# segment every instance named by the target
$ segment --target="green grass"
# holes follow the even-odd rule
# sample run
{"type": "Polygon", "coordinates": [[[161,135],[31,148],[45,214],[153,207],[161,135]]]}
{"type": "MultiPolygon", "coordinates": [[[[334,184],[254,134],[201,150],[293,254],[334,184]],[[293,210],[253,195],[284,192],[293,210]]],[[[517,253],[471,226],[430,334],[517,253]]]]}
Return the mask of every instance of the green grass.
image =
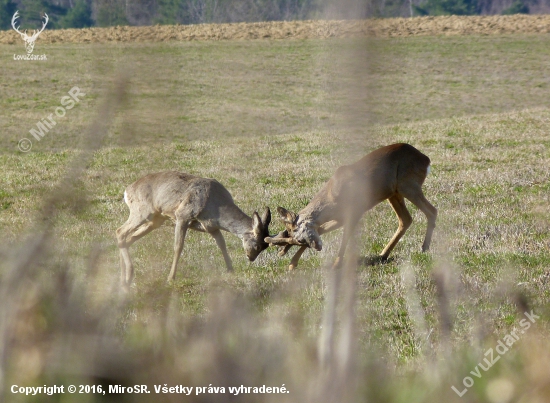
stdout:
{"type": "MultiPolygon", "coordinates": [[[[249,215],[267,205],[274,211],[278,205],[297,211],[303,207],[340,164],[351,162],[377,147],[394,142],[410,142],[431,158],[433,168],[424,185],[426,197],[440,210],[431,253],[419,253],[426,223],[424,215],[411,206],[414,222],[387,264],[358,267],[356,318],[359,357],[370,363],[373,355],[401,374],[378,383],[379,392],[394,401],[432,401],[432,392],[423,390],[424,381],[406,371],[429,366],[429,350],[442,351],[444,343],[434,272],[446,276],[454,325],[449,338],[459,367],[431,389],[455,399],[447,379],[458,385],[482,358],[482,352],[469,348],[472,343],[486,346],[518,327],[519,315],[514,304],[514,291],[519,289],[542,319],[537,324],[542,334],[549,329],[548,290],[549,245],[548,168],[550,161],[547,130],[550,114],[545,68],[550,64],[550,35],[517,37],[432,37],[366,40],[212,42],[126,45],[40,45],[49,62],[42,63],[1,61],[0,138],[0,226],[6,258],[31,229],[45,199],[63,175],[70,160],[78,156],[79,142],[117,71],[129,71],[129,93],[102,149],[96,153],[76,188],[88,202],[82,207],[66,202],[52,229],[55,236],[51,251],[57,266],[69,265],[71,276],[83,284],[93,284],[92,300],[101,300],[119,279],[118,254],[114,234],[129,213],[122,199],[125,187],[146,173],[174,169],[217,179],[229,189],[238,205],[249,215]],[[60,99],[74,85],[87,94],[39,143],[27,131],[61,104],[60,99]],[[31,153],[18,152],[17,141],[24,136],[34,141],[31,153]],[[98,278],[89,279],[90,261],[96,250],[98,278]],[[423,324],[415,320],[411,308],[416,302],[423,312],[423,324]],[[403,281],[406,270],[414,273],[411,292],[403,281]]],[[[211,236],[189,232],[175,283],[165,284],[172,255],[173,229],[166,224],[130,248],[137,272],[131,303],[113,325],[130,346],[154,343],[156,321],[171,309],[202,320],[216,312],[210,299],[226,291],[242,295],[257,315],[267,320],[282,315],[295,338],[314,339],[318,333],[327,290],[323,267],[332,261],[339,245],[340,232],[325,235],[321,253],[306,251],[296,272],[287,272],[289,257],[280,258],[271,249],[249,264],[237,237],[225,236],[236,273],[226,273],[222,257],[211,236]]],[[[369,257],[379,253],[398,226],[391,208],[384,202],[365,215],[357,238],[358,255],[369,257]]],[[[529,360],[529,353],[518,349],[524,356],[508,355],[504,366],[483,378],[485,382],[512,375],[515,361],[529,360]]],[[[467,392],[485,402],[485,388],[467,392]]],[[[274,214],[271,233],[283,229],[274,214]]],[[[522,392],[521,380],[529,377],[527,371],[513,384],[522,392]]],[[[15,46],[2,45],[1,54],[11,54],[15,46]]]]}

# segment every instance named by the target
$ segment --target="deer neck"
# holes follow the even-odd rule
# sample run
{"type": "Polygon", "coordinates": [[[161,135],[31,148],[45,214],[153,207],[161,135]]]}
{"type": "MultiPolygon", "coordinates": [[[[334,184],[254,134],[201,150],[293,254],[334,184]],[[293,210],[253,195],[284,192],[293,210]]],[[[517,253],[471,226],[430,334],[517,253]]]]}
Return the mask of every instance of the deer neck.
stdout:
{"type": "Polygon", "coordinates": [[[224,230],[232,233],[236,235],[242,239],[245,233],[252,231],[252,218],[245,214],[240,208],[235,205],[223,206],[220,212],[219,223],[220,228],[224,230]]]}
{"type": "Polygon", "coordinates": [[[336,204],[326,200],[318,199],[314,200],[298,213],[299,217],[304,221],[315,227],[319,227],[327,222],[335,220],[337,211],[336,204]]]}

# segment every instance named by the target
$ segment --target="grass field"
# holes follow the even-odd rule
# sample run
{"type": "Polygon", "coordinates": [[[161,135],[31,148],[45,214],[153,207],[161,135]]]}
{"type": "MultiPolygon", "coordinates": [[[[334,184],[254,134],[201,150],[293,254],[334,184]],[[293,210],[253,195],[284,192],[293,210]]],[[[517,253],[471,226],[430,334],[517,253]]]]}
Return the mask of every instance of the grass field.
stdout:
{"type": "MultiPolygon", "coordinates": [[[[48,62],[15,62],[10,55],[22,52],[22,46],[1,45],[0,114],[0,231],[4,239],[2,251],[2,370],[5,385],[81,384],[159,384],[253,386],[286,384],[291,394],[267,396],[263,401],[366,401],[410,402],[453,401],[489,402],[544,401],[550,394],[548,363],[550,234],[548,150],[550,35],[489,37],[415,37],[399,39],[351,39],[130,44],[90,44],[38,45],[48,62]],[[426,197],[440,210],[431,253],[419,252],[426,225],[425,217],[411,206],[415,221],[386,264],[356,268],[352,372],[331,390],[324,376],[338,378],[338,373],[318,371],[316,352],[327,295],[329,265],[339,245],[340,231],[325,235],[323,252],[306,252],[297,271],[287,272],[288,260],[267,249],[254,263],[248,263],[237,237],[225,236],[236,271],[226,274],[223,258],[212,239],[203,233],[188,233],[176,282],[165,284],[172,256],[173,230],[166,224],[130,248],[136,270],[135,286],[126,297],[118,292],[119,265],[114,232],[128,217],[122,198],[125,187],[146,173],[174,169],[220,180],[247,215],[266,206],[300,210],[340,165],[353,161],[377,147],[395,142],[409,142],[431,158],[433,168],[424,185],[426,197]],[[462,381],[483,360],[485,351],[510,332],[522,330],[519,324],[527,307],[541,317],[519,342],[460,399],[450,386],[463,390],[462,381]],[[128,90],[100,148],[86,161],[81,141],[120,74],[128,79],[128,90]],[[28,132],[60,105],[60,99],[75,85],[86,95],[38,142],[28,132]],[[73,159],[84,161],[86,169],[65,188],[59,185],[73,159]],[[18,151],[18,141],[25,136],[33,142],[30,153],[18,151]],[[47,203],[52,193],[64,196],[51,208],[47,203]],[[41,234],[45,224],[51,230],[39,241],[28,234],[41,234]],[[54,209],[56,216],[47,222],[43,212],[54,209]]],[[[378,254],[398,226],[391,208],[385,202],[366,214],[355,244],[361,258],[378,254]]],[[[204,395],[193,401],[229,401],[228,396],[204,395]]],[[[6,401],[30,401],[5,389],[6,401]]],[[[41,401],[79,401],[76,396],[64,395],[41,401]]],[[[124,401],[148,401],[145,396],[131,395],[124,401]]],[[[271,233],[283,229],[274,215],[271,233]]],[[[182,401],[177,395],[166,395],[167,401],[182,401]]],[[[241,401],[258,401],[258,396],[248,395],[241,401]]],[[[107,401],[87,394],[87,401],[107,401]]]]}

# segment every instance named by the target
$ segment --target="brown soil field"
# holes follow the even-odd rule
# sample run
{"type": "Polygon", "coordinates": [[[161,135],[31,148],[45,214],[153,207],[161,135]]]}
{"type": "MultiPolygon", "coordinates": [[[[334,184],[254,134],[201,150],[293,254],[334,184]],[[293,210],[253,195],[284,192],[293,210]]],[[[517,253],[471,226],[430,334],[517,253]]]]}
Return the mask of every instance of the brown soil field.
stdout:
{"type": "MultiPolygon", "coordinates": [[[[140,42],[190,41],[197,40],[240,40],[263,39],[304,39],[359,36],[392,37],[402,37],[420,35],[478,35],[513,34],[518,33],[527,34],[550,33],[550,15],[513,15],[511,16],[453,16],[402,18],[343,21],[305,21],[215,24],[130,27],[132,26],[121,26],[106,28],[47,30],[40,35],[40,43],[71,43],[140,42]]],[[[21,39],[14,30],[0,31],[0,44],[19,44],[21,39]]]]}

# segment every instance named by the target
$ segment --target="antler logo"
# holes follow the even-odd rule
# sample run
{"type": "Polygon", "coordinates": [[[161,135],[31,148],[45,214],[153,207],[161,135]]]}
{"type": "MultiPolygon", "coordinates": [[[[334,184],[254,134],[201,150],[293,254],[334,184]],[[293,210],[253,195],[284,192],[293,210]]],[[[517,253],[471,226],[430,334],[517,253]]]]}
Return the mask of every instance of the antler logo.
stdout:
{"type": "Polygon", "coordinates": [[[49,20],[48,14],[44,14],[45,18],[41,29],[37,31],[38,30],[33,30],[33,34],[31,36],[27,35],[27,30],[24,32],[19,31],[15,24],[17,19],[19,15],[18,11],[16,11],[12,19],[11,23],[14,30],[21,35],[22,38],[25,42],[25,46],[26,50],[29,55],[33,52],[35,42],[40,34],[45,28],[49,20]]]}

